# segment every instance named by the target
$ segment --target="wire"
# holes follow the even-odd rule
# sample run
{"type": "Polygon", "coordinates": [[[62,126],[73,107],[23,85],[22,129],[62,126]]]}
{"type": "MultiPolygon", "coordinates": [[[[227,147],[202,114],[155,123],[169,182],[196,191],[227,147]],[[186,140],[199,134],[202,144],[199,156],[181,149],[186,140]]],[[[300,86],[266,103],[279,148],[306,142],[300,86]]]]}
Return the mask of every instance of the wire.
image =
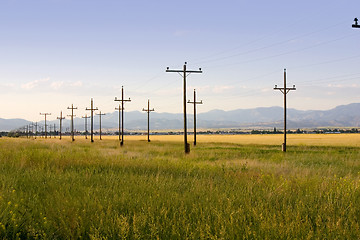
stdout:
{"type": "MultiPolygon", "coordinates": [[[[309,36],[328,30],[344,23],[346,21],[343,21],[333,25],[326,28],[322,28],[319,30],[318,30],[304,34],[282,41],[278,42],[262,47],[249,50],[240,53],[234,54],[227,56],[213,59],[200,61],[194,63],[199,64],[203,63],[214,62],[224,60],[231,58],[237,57],[238,56],[245,55],[262,50],[270,48],[276,46],[280,45],[309,36]]],[[[259,39],[252,42],[250,43],[253,43],[259,41],[259,39]]],[[[245,46],[250,44],[246,44],[242,46],[245,46]]]]}
{"type": "Polygon", "coordinates": [[[254,62],[261,61],[282,56],[307,50],[320,46],[328,44],[356,35],[356,33],[354,33],[338,38],[327,41],[323,41],[323,42],[312,45],[302,48],[290,51],[284,52],[279,54],[271,55],[266,57],[258,58],[250,60],[240,62],[236,63],[223,65],[212,66],[208,66],[206,67],[211,68],[228,67],[236,65],[249,63],[254,62]]]}
{"type": "Polygon", "coordinates": [[[352,59],[360,58],[360,55],[357,55],[353,56],[344,58],[336,59],[328,61],[317,63],[302,65],[293,67],[289,67],[289,68],[294,69],[298,69],[310,67],[332,63],[344,61],[352,59]]]}

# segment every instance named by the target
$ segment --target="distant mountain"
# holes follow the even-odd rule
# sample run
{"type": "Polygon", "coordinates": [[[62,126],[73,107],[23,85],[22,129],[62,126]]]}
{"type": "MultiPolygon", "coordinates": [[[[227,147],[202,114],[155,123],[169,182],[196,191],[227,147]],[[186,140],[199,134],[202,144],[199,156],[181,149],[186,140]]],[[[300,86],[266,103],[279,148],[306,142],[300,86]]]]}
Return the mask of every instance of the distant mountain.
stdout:
{"type": "Polygon", "coordinates": [[[0,131],[8,131],[19,127],[24,126],[28,124],[30,124],[30,122],[26,120],[22,119],[6,119],[0,118],[0,131]]]}
{"type": "MultiPolygon", "coordinates": [[[[212,128],[274,128],[272,127],[282,128],[283,124],[283,107],[263,107],[251,109],[239,109],[230,111],[214,110],[204,113],[197,114],[197,128],[212,128]]],[[[360,127],[360,103],[354,103],[352,104],[339,106],[333,109],[324,111],[316,110],[305,111],[293,109],[288,109],[288,128],[308,128],[331,127],[360,127]]],[[[154,112],[150,114],[150,124],[151,129],[156,130],[164,129],[166,130],[183,128],[183,114],[159,113],[154,112]]],[[[147,113],[136,111],[131,112],[125,112],[125,128],[129,130],[145,130],[147,127],[147,113]]],[[[0,119],[0,131],[7,131],[18,128],[30,123],[29,121],[21,119],[0,119]]],[[[116,131],[118,127],[118,112],[108,113],[102,117],[102,128],[109,130],[116,131]]],[[[80,131],[84,131],[84,119],[78,118],[74,119],[75,128],[80,131]]],[[[188,113],[188,125],[191,130],[193,121],[193,115],[188,113]]],[[[70,122],[67,118],[63,123],[64,128],[63,131],[69,130],[70,122]]],[[[99,116],[94,117],[94,129],[99,129],[99,116]]],[[[54,124],[58,127],[58,121],[49,121],[48,124],[54,124]]],[[[88,120],[88,129],[90,129],[90,120],[88,120]]]]}

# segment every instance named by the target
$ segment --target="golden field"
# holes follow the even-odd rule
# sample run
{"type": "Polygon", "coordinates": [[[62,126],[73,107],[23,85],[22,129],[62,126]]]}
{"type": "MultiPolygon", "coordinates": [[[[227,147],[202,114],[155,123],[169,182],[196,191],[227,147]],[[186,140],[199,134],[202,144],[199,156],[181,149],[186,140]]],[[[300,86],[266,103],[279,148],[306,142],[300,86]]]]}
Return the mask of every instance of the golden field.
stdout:
{"type": "MultiPolygon", "coordinates": [[[[287,134],[287,142],[288,146],[294,145],[299,146],[349,146],[356,147],[360,146],[360,134],[287,134]]],[[[197,135],[197,143],[201,144],[201,142],[225,143],[248,144],[271,145],[281,145],[283,141],[283,134],[263,134],[265,135],[257,134],[252,135],[197,135]]],[[[158,141],[179,142],[183,141],[183,135],[151,135],[150,137],[151,141],[158,141]]],[[[147,141],[147,135],[138,136],[140,135],[125,135],[124,141],[147,141]]],[[[118,140],[118,136],[103,136],[102,139],[111,139],[118,140]]],[[[189,143],[193,142],[193,135],[188,135],[188,141],[189,143]]],[[[99,140],[99,136],[95,136],[94,140],[99,140]]],[[[77,135],[77,139],[84,138],[77,135]]]]}
{"type": "MultiPolygon", "coordinates": [[[[147,136],[125,136],[125,144],[120,148],[117,136],[103,136],[103,142],[96,135],[94,144],[83,136],[76,136],[76,142],[71,142],[70,137],[45,139],[0,138],[0,239],[290,239],[360,239],[360,233],[360,134],[306,135],[288,135],[288,150],[285,155],[281,150],[283,135],[198,135],[198,147],[191,147],[191,154],[184,154],[183,136],[151,136],[152,143],[147,143],[147,136]]],[[[188,141],[192,144],[193,136],[189,134],[188,141]]]]}

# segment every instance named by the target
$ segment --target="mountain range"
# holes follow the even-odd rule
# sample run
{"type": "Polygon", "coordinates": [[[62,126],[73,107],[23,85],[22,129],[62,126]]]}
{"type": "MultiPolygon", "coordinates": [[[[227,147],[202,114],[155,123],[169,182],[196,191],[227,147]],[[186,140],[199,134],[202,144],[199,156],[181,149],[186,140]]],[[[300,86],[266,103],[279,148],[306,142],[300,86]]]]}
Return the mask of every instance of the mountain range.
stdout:
{"type": "MultiPolygon", "coordinates": [[[[261,107],[252,109],[239,109],[230,111],[214,110],[204,113],[197,114],[197,129],[203,129],[236,128],[282,128],[283,124],[283,107],[261,107]]],[[[329,110],[305,110],[288,109],[287,113],[288,119],[288,128],[310,128],[333,127],[360,127],[360,103],[353,103],[351,104],[338,106],[329,110]]],[[[153,130],[174,130],[183,128],[183,114],[162,113],[152,112],[150,115],[150,128],[153,130]]],[[[136,111],[131,112],[125,112],[125,129],[130,130],[147,130],[147,113],[136,111]]],[[[31,123],[31,122],[24,119],[4,119],[0,118],[0,131],[8,131],[16,129],[31,123]]],[[[118,112],[112,112],[102,116],[102,128],[105,130],[111,130],[116,131],[118,127],[118,112]]],[[[75,128],[80,131],[84,131],[84,119],[79,118],[75,118],[74,121],[75,128]]],[[[190,130],[193,126],[193,115],[188,113],[188,124],[190,130]]],[[[66,118],[63,122],[63,131],[70,127],[70,120],[66,118]]],[[[94,129],[99,129],[99,115],[94,118],[94,129]]],[[[55,124],[58,129],[59,120],[55,120],[46,122],[51,125],[55,124]]],[[[88,131],[90,128],[90,120],[88,120],[88,131]]],[[[44,124],[43,121],[38,124],[44,124]]]]}

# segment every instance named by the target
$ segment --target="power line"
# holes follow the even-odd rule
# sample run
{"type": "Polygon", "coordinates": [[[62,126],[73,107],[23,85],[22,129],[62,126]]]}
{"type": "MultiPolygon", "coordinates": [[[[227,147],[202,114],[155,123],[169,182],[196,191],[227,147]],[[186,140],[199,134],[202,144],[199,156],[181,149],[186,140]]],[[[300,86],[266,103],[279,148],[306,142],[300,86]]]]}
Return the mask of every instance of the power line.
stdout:
{"type": "Polygon", "coordinates": [[[360,25],[358,24],[358,20],[356,17],[354,20],[355,23],[351,26],[354,28],[360,28],[360,25]]]}
{"type": "Polygon", "coordinates": [[[74,115],[73,110],[78,108],[76,107],[74,108],[72,103],[72,106],[67,108],[67,109],[71,109],[71,115],[67,115],[70,116],[71,116],[71,137],[72,141],[75,141],[74,136],[74,123],[73,119],[74,115]]]}
{"type": "Polygon", "coordinates": [[[122,107],[121,109],[121,104],[119,104],[119,107],[115,107],[115,110],[118,110],[119,114],[118,127],[119,142],[120,140],[121,142],[121,113],[122,107]]]}
{"type": "Polygon", "coordinates": [[[47,115],[51,115],[51,113],[40,113],[40,115],[44,115],[45,117],[45,138],[47,138],[47,124],[46,123],[47,119],[47,115]]]}
{"type": "Polygon", "coordinates": [[[37,135],[37,131],[38,123],[36,122],[32,124],[34,125],[32,126],[35,126],[35,134],[34,138],[36,139],[37,135]]]}
{"type": "Polygon", "coordinates": [[[91,117],[89,115],[88,117],[86,113],[85,116],[83,116],[81,117],[85,119],[85,139],[87,139],[87,133],[88,135],[87,126],[87,119],[91,117]]]}
{"type": "Polygon", "coordinates": [[[105,113],[101,113],[101,110],[99,114],[97,114],[95,115],[99,115],[100,121],[100,140],[102,140],[102,136],[101,127],[101,119],[103,115],[107,115],[105,113]]]}
{"type": "Polygon", "coordinates": [[[52,126],[51,124],[49,125],[50,129],[49,134],[49,138],[51,138],[51,134],[52,126]]]}
{"type": "Polygon", "coordinates": [[[93,98],[91,98],[91,106],[92,107],[88,108],[85,109],[91,111],[91,142],[94,142],[93,137],[93,112],[99,109],[96,107],[95,109],[93,106],[93,98]]]}
{"type": "Polygon", "coordinates": [[[202,73],[202,71],[200,67],[199,70],[187,70],[186,66],[187,62],[185,62],[185,63],[182,70],[170,70],[168,66],[166,72],[173,72],[177,73],[183,77],[183,100],[184,118],[184,137],[185,153],[190,153],[190,147],[188,143],[187,142],[187,125],[186,106],[186,77],[192,73],[202,73]]]}
{"type": "Polygon", "coordinates": [[[287,123],[286,117],[287,119],[286,110],[286,95],[292,90],[296,90],[295,86],[294,84],[292,88],[287,88],[286,85],[286,69],[284,69],[284,87],[282,88],[278,88],[277,85],[275,85],[274,90],[279,90],[283,93],[284,97],[284,141],[282,147],[282,151],[285,152],[286,152],[286,130],[287,132],[286,125],[286,121],[287,123]]]}
{"type": "Polygon", "coordinates": [[[294,53],[299,52],[310,49],[320,46],[324,45],[341,40],[355,35],[356,34],[348,34],[350,35],[342,36],[342,37],[326,41],[325,41],[312,45],[302,48],[289,51],[278,54],[271,55],[266,57],[257,58],[250,60],[243,61],[241,62],[223,65],[207,66],[208,67],[215,68],[224,67],[228,67],[236,65],[245,64],[253,62],[261,61],[286,55],[294,53]]]}
{"type": "Polygon", "coordinates": [[[203,104],[202,100],[199,102],[196,101],[196,91],[194,88],[194,99],[192,103],[189,99],[188,102],[189,103],[194,105],[194,146],[196,146],[196,105],[199,104],[203,104]]]}
{"type": "Polygon", "coordinates": [[[144,109],[141,110],[147,112],[147,129],[148,127],[147,131],[148,130],[147,132],[148,142],[150,142],[150,129],[149,131],[150,127],[150,112],[155,111],[153,107],[153,109],[150,109],[150,105],[149,100],[148,98],[148,105],[147,109],[142,108],[144,109]]]}
{"type": "Polygon", "coordinates": [[[123,146],[124,138],[124,102],[131,102],[130,98],[127,100],[124,99],[124,90],[122,85],[121,98],[122,99],[117,99],[117,98],[116,96],[114,101],[120,101],[121,103],[121,115],[122,113],[121,122],[122,120],[121,127],[122,128],[121,135],[122,136],[121,139],[120,146],[123,146]]]}
{"type": "MultiPolygon", "coordinates": [[[[337,26],[345,22],[346,21],[343,21],[331,26],[330,26],[326,28],[322,28],[319,30],[314,31],[304,34],[290,38],[286,40],[280,41],[272,44],[257,48],[248,50],[240,53],[234,54],[227,56],[216,58],[208,60],[194,62],[197,64],[201,64],[206,63],[219,61],[224,60],[231,58],[237,57],[242,55],[246,55],[252,53],[262,50],[270,48],[290,42],[300,39],[304,37],[310,36],[320,32],[322,32],[337,26]]],[[[250,43],[258,42],[257,41],[259,40],[255,40],[251,42],[250,43]]],[[[250,44],[246,44],[244,46],[248,45],[250,44]]]]}
{"type": "Polygon", "coordinates": [[[66,118],[62,116],[62,110],[60,113],[60,117],[57,117],[58,120],[59,118],[60,124],[60,128],[59,132],[60,136],[60,141],[62,138],[62,120],[66,118]]]}

